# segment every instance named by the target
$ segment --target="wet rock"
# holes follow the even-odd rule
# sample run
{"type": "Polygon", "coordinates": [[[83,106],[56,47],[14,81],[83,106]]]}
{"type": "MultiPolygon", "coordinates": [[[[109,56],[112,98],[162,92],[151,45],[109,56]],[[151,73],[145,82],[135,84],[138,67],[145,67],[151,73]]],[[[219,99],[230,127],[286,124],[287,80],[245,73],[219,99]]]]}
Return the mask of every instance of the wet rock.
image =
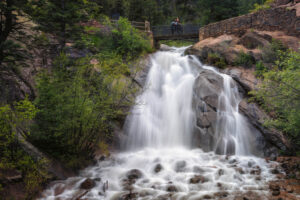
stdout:
{"type": "Polygon", "coordinates": [[[232,164],[237,163],[236,159],[233,159],[229,161],[229,164],[232,164]]]}
{"type": "Polygon", "coordinates": [[[186,166],[186,161],[178,161],[175,166],[175,170],[176,172],[180,172],[184,171],[184,169],[186,166]]]}
{"type": "Polygon", "coordinates": [[[191,183],[189,184],[196,184],[201,183],[208,182],[208,179],[205,177],[201,175],[196,175],[192,178],[191,178],[189,182],[191,183]]]}
{"type": "Polygon", "coordinates": [[[193,172],[197,173],[201,173],[200,174],[205,172],[205,170],[198,166],[194,166],[193,168],[193,172]]]}
{"type": "Polygon", "coordinates": [[[203,199],[211,199],[213,198],[209,195],[205,195],[204,194],[203,199]]]}
{"type": "Polygon", "coordinates": [[[278,184],[274,183],[270,183],[269,188],[270,190],[275,191],[279,191],[280,190],[280,186],[278,184]]]}
{"type": "Polygon", "coordinates": [[[154,169],[155,174],[156,173],[159,173],[163,168],[161,164],[157,164],[154,169]]]}
{"type": "Polygon", "coordinates": [[[89,178],[88,178],[83,182],[81,183],[80,188],[82,189],[89,190],[93,188],[94,186],[95,188],[96,183],[95,185],[95,181],[89,178]]]}
{"type": "Polygon", "coordinates": [[[277,191],[273,191],[272,194],[273,196],[277,196],[280,195],[280,191],[276,190],[277,191]]]}
{"type": "Polygon", "coordinates": [[[122,196],[120,200],[132,200],[137,199],[138,195],[138,193],[131,193],[131,192],[128,194],[126,194],[122,196]]]}
{"type": "Polygon", "coordinates": [[[170,192],[177,192],[178,191],[176,187],[174,185],[171,185],[167,186],[167,191],[170,192]]]}
{"type": "Polygon", "coordinates": [[[215,199],[227,197],[229,194],[228,192],[224,191],[220,192],[218,192],[214,193],[214,195],[215,199]]]}
{"type": "Polygon", "coordinates": [[[158,196],[155,200],[170,200],[172,196],[172,194],[166,194],[158,196]]]}
{"type": "Polygon", "coordinates": [[[164,44],[160,44],[160,46],[159,50],[162,51],[169,51],[173,50],[173,48],[169,46],[164,44]]]}
{"type": "Polygon", "coordinates": [[[249,161],[248,162],[248,167],[253,167],[255,164],[256,163],[252,160],[251,160],[249,161]]]}
{"type": "Polygon", "coordinates": [[[101,180],[101,178],[94,178],[93,180],[97,182],[100,182],[101,180]]]}
{"type": "Polygon", "coordinates": [[[244,170],[240,167],[239,168],[235,168],[235,170],[241,174],[245,174],[244,170]]]}
{"type": "Polygon", "coordinates": [[[279,174],[280,173],[278,169],[276,168],[274,169],[272,169],[271,172],[273,174],[279,174]]]}
{"type": "Polygon", "coordinates": [[[126,177],[130,180],[134,179],[138,179],[142,177],[142,175],[143,175],[141,171],[137,169],[134,169],[130,170],[128,173],[127,171],[126,177]]]}
{"type": "Polygon", "coordinates": [[[225,174],[224,170],[223,169],[219,169],[218,171],[218,175],[221,176],[225,174]]]}
{"type": "Polygon", "coordinates": [[[65,189],[66,188],[60,185],[56,186],[58,187],[55,187],[54,191],[54,195],[57,196],[63,193],[65,189]]]}

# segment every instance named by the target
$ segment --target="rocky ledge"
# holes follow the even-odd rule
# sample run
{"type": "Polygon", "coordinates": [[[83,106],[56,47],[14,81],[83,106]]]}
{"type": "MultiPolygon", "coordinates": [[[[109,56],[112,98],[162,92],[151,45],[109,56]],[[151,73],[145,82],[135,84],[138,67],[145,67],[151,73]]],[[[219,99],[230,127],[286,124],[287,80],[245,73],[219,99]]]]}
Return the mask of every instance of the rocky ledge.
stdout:
{"type": "MultiPolygon", "coordinates": [[[[223,35],[216,38],[208,38],[199,42],[186,50],[185,54],[190,55],[194,55],[198,57],[200,61],[206,64],[219,67],[220,72],[230,75],[237,85],[242,100],[239,105],[239,112],[243,114],[247,118],[250,123],[250,127],[253,134],[251,139],[258,144],[256,148],[264,150],[264,156],[269,156],[273,157],[277,156],[280,150],[284,151],[291,148],[289,141],[280,131],[273,129],[268,129],[263,125],[266,120],[270,119],[271,116],[267,113],[256,103],[248,101],[249,96],[248,92],[257,89],[260,83],[260,79],[255,76],[255,65],[251,64],[247,66],[238,66],[236,62],[242,52],[250,56],[254,63],[263,60],[263,48],[269,48],[274,39],[281,41],[283,45],[290,49],[297,50],[300,48],[299,38],[286,35],[282,32],[274,32],[249,30],[241,36],[231,35],[223,35]],[[218,66],[221,62],[223,66],[218,66]]],[[[204,70],[199,73],[199,76],[195,82],[194,91],[194,106],[197,118],[198,133],[206,129],[210,134],[215,129],[217,113],[216,115],[217,98],[223,83],[222,77],[215,73],[209,72],[209,70],[204,70]],[[204,110],[202,105],[204,103],[209,106],[204,110]]],[[[195,143],[202,142],[209,144],[213,138],[201,138],[201,133],[195,135],[195,143]]],[[[267,65],[268,63],[263,63],[267,65]]]]}

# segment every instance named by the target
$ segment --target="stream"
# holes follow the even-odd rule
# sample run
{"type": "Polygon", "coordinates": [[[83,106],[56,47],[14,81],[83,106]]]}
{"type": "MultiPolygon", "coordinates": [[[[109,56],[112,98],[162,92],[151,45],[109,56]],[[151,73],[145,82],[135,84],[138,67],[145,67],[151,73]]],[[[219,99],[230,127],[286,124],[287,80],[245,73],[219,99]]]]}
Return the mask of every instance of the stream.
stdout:
{"type": "Polygon", "coordinates": [[[151,56],[151,67],[143,91],[136,99],[136,103],[126,120],[124,131],[127,136],[122,144],[123,148],[122,152],[114,154],[109,158],[83,170],[77,177],[72,177],[62,181],[57,181],[44,191],[40,199],[47,200],[83,199],[94,200],[104,199],[111,200],[135,199],[142,200],[168,200],[232,199],[236,196],[251,191],[261,199],[267,199],[268,191],[268,182],[276,178],[270,171],[276,163],[266,161],[262,158],[255,156],[260,154],[253,147],[250,129],[246,118],[239,113],[238,106],[241,100],[237,87],[230,76],[221,73],[213,67],[202,65],[194,56],[183,56],[184,48],[174,48],[170,51],[158,51],[151,56]],[[223,78],[223,87],[216,101],[218,102],[217,121],[213,136],[214,140],[211,151],[207,152],[198,147],[193,146],[193,132],[196,125],[196,118],[193,106],[193,89],[194,83],[199,73],[203,68],[219,75],[223,78]],[[94,187],[87,191],[80,189],[81,184],[88,178],[94,182],[94,187]]]}

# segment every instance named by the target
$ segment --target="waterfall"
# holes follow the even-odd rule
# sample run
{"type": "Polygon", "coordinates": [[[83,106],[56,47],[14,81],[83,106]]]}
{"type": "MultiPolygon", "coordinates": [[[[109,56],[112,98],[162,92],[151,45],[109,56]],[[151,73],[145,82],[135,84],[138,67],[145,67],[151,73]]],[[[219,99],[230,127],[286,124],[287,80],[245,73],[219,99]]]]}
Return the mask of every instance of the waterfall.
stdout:
{"type": "Polygon", "coordinates": [[[187,56],[182,56],[184,49],[183,48],[173,52],[160,52],[155,54],[151,59],[152,65],[148,75],[143,93],[138,98],[137,96],[136,104],[127,120],[126,131],[129,137],[125,145],[127,149],[151,147],[159,148],[164,147],[164,148],[182,146],[189,147],[191,142],[191,135],[193,128],[193,119],[194,115],[192,107],[193,84],[197,74],[197,69],[190,66],[190,61],[187,56]]]}
{"type": "MultiPolygon", "coordinates": [[[[165,52],[160,51],[153,54],[151,60],[152,65],[148,74],[145,87],[136,100],[136,104],[127,119],[124,127],[127,138],[124,142],[125,151],[114,154],[110,157],[82,171],[77,177],[73,177],[66,180],[57,182],[43,192],[41,199],[47,200],[64,199],[74,199],[82,194],[81,198],[92,200],[119,200],[127,199],[150,200],[161,199],[192,200],[205,198],[216,199],[225,197],[231,199],[249,191],[261,199],[267,199],[268,191],[268,182],[275,177],[269,172],[272,162],[266,163],[265,160],[251,155],[249,136],[251,132],[246,119],[239,113],[238,108],[241,99],[238,92],[238,88],[230,77],[219,72],[215,68],[202,65],[195,57],[183,55],[185,48],[175,48],[171,51],[165,52]],[[216,97],[212,100],[217,102],[216,109],[216,122],[210,134],[204,133],[204,137],[212,137],[213,143],[208,153],[202,150],[205,146],[201,146],[197,148],[193,147],[196,122],[196,112],[193,106],[194,88],[196,81],[202,72],[211,73],[219,78],[222,82],[216,97]],[[95,186],[87,191],[81,190],[80,185],[88,178],[93,181],[95,186]]],[[[198,91],[199,95],[211,92],[208,87],[202,91],[198,91]]],[[[203,102],[203,112],[207,111],[210,106],[203,102]]]]}

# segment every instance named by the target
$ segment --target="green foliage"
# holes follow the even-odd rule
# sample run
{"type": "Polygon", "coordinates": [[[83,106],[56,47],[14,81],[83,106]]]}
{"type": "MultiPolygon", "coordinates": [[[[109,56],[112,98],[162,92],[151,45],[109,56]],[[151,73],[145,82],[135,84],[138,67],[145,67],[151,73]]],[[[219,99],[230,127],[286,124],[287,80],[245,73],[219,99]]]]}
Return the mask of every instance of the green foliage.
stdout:
{"type": "Polygon", "coordinates": [[[263,3],[265,0],[209,0],[211,1],[203,0],[171,0],[173,1],[165,0],[102,0],[97,2],[101,7],[100,12],[108,16],[119,16],[127,17],[131,21],[150,21],[151,25],[168,24],[175,18],[179,17],[182,23],[199,23],[203,25],[213,22],[225,19],[247,13],[254,8],[254,3],[263,3]]]}
{"type": "Polygon", "coordinates": [[[172,47],[182,47],[189,46],[194,44],[194,42],[183,40],[167,40],[160,42],[162,43],[172,47]]]}
{"type": "Polygon", "coordinates": [[[224,57],[221,56],[221,55],[214,53],[209,53],[207,59],[208,63],[214,65],[214,66],[222,69],[226,68],[226,62],[224,58],[224,57]]]}
{"type": "Polygon", "coordinates": [[[32,6],[27,11],[33,20],[38,23],[38,28],[44,32],[54,34],[59,41],[61,48],[64,48],[67,39],[79,39],[79,35],[83,30],[81,23],[88,20],[93,17],[97,17],[98,7],[93,1],[79,0],[66,1],[58,0],[41,0],[39,1],[31,1],[32,6]]]}
{"type": "Polygon", "coordinates": [[[238,57],[235,62],[235,65],[239,66],[250,67],[254,64],[255,64],[255,60],[252,55],[249,54],[241,51],[238,56],[238,57]]]}
{"type": "Polygon", "coordinates": [[[133,83],[130,79],[126,78],[130,72],[128,67],[123,61],[120,55],[113,53],[109,54],[97,54],[92,58],[98,60],[99,64],[92,65],[88,63],[91,58],[84,58],[74,62],[63,54],[57,58],[54,64],[54,69],[52,73],[45,72],[41,74],[38,80],[38,88],[39,96],[35,102],[39,110],[35,119],[36,123],[34,127],[30,138],[36,145],[51,155],[65,162],[67,166],[75,168],[83,166],[93,158],[93,154],[99,142],[106,142],[111,140],[112,122],[115,120],[123,119],[126,114],[126,109],[133,103],[133,96],[131,96],[134,91],[133,83]]]}
{"type": "Polygon", "coordinates": [[[263,82],[260,87],[258,91],[253,91],[252,94],[254,94],[259,101],[263,102],[263,104],[268,111],[272,111],[276,113],[276,118],[270,120],[266,122],[266,126],[273,127],[280,129],[286,133],[292,140],[291,140],[299,150],[300,138],[300,93],[300,54],[297,52],[289,51],[287,52],[278,52],[278,58],[279,58],[273,68],[269,70],[262,73],[263,78],[263,82]]]}
{"type": "Polygon", "coordinates": [[[263,4],[255,3],[254,6],[254,10],[253,8],[252,12],[256,12],[262,10],[268,9],[271,8],[271,4],[274,3],[274,0],[266,0],[263,4]]]}
{"type": "Polygon", "coordinates": [[[279,51],[286,51],[287,49],[282,43],[281,41],[273,39],[271,45],[269,46],[264,47],[262,50],[262,59],[264,63],[270,63],[275,64],[275,61],[279,59],[278,54],[279,51]]]}
{"type": "Polygon", "coordinates": [[[126,18],[120,18],[116,23],[112,23],[107,20],[102,20],[103,27],[97,30],[96,30],[91,27],[86,27],[87,32],[81,35],[82,39],[76,43],[76,46],[82,48],[87,48],[94,53],[105,52],[114,52],[119,55],[120,55],[126,60],[134,59],[143,54],[147,52],[153,52],[151,45],[150,38],[146,34],[135,29],[126,18]]]}
{"type": "Polygon", "coordinates": [[[27,99],[20,101],[16,102],[12,108],[8,105],[1,106],[0,109],[0,171],[5,173],[6,170],[16,170],[21,171],[23,175],[26,188],[25,188],[28,198],[32,198],[32,194],[33,195],[40,190],[42,185],[49,176],[44,168],[44,161],[35,161],[20,148],[19,141],[17,134],[20,134],[20,130],[26,131],[31,121],[36,114],[37,110],[31,102],[27,99]]]}
{"type": "Polygon", "coordinates": [[[144,52],[150,52],[151,50],[151,46],[150,41],[144,38],[143,37],[136,29],[134,29],[126,18],[120,18],[116,24],[116,28],[112,30],[113,46],[113,48],[115,48],[117,53],[121,55],[126,57],[135,58],[139,55],[144,52]]]}
{"type": "Polygon", "coordinates": [[[260,61],[256,63],[255,75],[258,77],[262,77],[264,72],[268,71],[267,70],[267,69],[264,65],[262,61],[260,61]]]}

